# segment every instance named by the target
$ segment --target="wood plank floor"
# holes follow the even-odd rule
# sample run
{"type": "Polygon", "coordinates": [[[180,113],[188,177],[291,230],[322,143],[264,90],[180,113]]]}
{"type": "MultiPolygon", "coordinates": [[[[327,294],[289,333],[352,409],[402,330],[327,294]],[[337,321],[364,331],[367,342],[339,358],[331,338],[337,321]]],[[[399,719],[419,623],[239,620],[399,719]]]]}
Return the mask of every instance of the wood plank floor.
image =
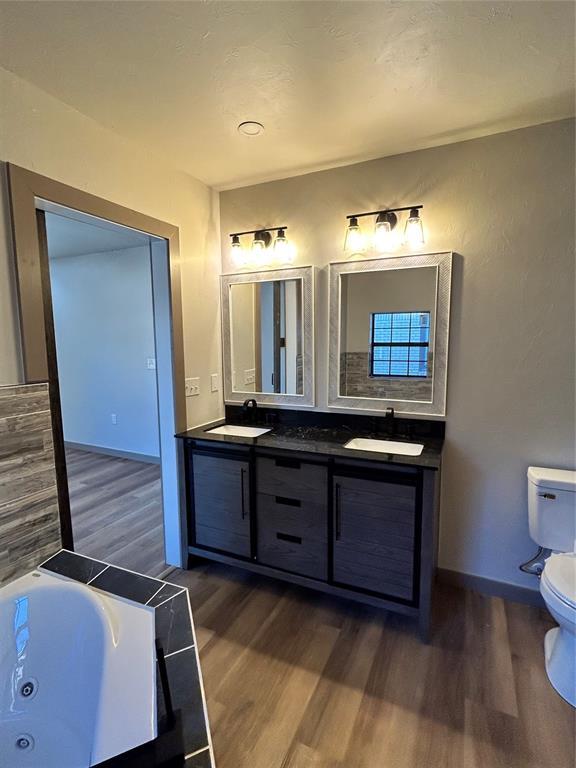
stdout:
{"type": "Polygon", "coordinates": [[[74,545],[77,552],[151,576],[158,576],[165,572],[162,506],[160,472],[160,465],[67,448],[66,453],[74,545]]]}
{"type": "Polygon", "coordinates": [[[551,689],[545,674],[542,645],[545,632],[553,623],[546,611],[441,585],[435,607],[432,644],[421,645],[409,620],[216,564],[199,564],[193,571],[172,573],[170,579],[189,587],[196,627],[218,768],[574,768],[574,710],[551,689]]]}

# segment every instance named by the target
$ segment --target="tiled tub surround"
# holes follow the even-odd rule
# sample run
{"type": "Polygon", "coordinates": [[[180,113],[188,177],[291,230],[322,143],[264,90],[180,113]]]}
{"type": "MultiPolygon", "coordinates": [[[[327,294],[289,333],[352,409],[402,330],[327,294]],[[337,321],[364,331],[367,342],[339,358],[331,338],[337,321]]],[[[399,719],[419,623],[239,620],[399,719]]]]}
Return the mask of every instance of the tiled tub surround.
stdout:
{"type": "MultiPolygon", "coordinates": [[[[185,768],[214,768],[214,763],[204,694],[193,621],[186,589],[170,583],[138,574],[64,550],[60,552],[42,564],[40,568],[80,582],[94,588],[155,608],[156,637],[164,652],[170,689],[174,710],[180,711],[183,729],[185,768]]],[[[158,676],[158,730],[161,734],[166,715],[163,696],[158,676]]],[[[150,755],[144,754],[138,760],[138,768],[152,768],[163,763],[151,762],[150,755]]],[[[126,764],[119,760],[114,763],[105,764],[106,768],[113,768],[126,764]]]]}
{"type": "Polygon", "coordinates": [[[61,548],[61,540],[48,387],[47,383],[0,387],[0,584],[6,583],[34,568],[36,564],[61,548]]]}
{"type": "MultiPolygon", "coordinates": [[[[432,377],[377,377],[370,375],[370,356],[368,352],[343,352],[340,356],[340,395],[351,397],[383,398],[390,399],[431,401],[433,384],[432,377]]],[[[432,354],[428,356],[428,370],[432,372],[432,354]]]]}

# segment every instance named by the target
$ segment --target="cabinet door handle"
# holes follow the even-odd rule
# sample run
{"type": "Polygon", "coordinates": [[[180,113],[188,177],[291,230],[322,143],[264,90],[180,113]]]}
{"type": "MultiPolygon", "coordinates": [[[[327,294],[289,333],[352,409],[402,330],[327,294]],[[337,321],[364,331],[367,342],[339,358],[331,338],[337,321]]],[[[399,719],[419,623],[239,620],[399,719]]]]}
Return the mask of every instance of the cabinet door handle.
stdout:
{"type": "Polygon", "coordinates": [[[335,539],[338,540],[341,538],[341,519],[340,496],[340,484],[336,483],[335,488],[335,539]]]}
{"type": "Polygon", "coordinates": [[[245,472],[244,468],[241,468],[241,472],[240,476],[241,482],[241,513],[242,519],[245,519],[245,499],[244,476],[244,472],[245,472]]]}

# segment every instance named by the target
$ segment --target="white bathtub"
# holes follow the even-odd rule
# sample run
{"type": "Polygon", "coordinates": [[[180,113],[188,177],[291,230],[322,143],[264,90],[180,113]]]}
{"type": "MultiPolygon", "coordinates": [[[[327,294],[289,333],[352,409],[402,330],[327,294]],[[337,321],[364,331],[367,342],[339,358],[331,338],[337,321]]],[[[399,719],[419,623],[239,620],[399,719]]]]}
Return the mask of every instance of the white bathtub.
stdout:
{"type": "Polygon", "coordinates": [[[4,768],[86,768],[155,738],[157,733],[154,610],[92,589],[79,583],[43,572],[33,572],[0,589],[0,765],[4,768]]]}

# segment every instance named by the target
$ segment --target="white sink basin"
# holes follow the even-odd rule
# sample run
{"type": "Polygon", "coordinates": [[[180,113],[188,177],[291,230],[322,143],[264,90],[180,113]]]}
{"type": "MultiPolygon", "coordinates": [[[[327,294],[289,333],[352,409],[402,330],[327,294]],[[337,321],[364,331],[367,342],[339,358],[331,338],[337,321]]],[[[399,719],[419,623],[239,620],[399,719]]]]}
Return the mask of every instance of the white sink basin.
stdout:
{"type": "Polygon", "coordinates": [[[344,447],[349,449],[356,450],[412,456],[420,456],[423,450],[424,446],[420,444],[375,439],[355,438],[346,443],[344,447]]]}
{"type": "Polygon", "coordinates": [[[271,428],[264,428],[229,425],[222,425],[211,430],[207,430],[207,434],[219,434],[231,436],[256,438],[266,433],[271,431],[271,428]]]}

